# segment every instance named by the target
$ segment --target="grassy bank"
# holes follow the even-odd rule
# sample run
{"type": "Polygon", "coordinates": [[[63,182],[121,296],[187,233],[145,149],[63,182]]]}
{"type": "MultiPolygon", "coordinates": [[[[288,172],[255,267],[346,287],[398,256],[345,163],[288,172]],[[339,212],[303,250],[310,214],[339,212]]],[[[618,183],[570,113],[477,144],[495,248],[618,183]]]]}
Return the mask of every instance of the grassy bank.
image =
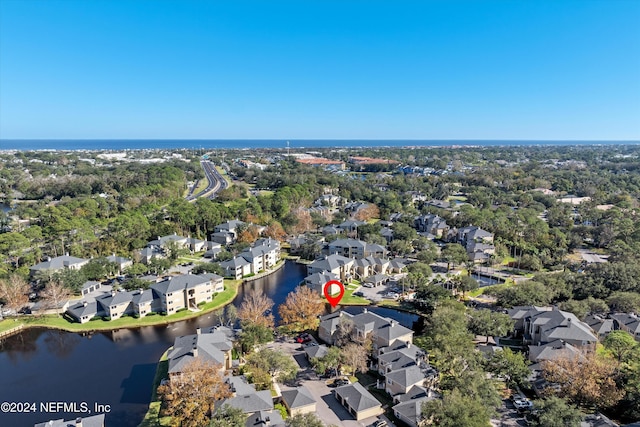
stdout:
{"type": "Polygon", "coordinates": [[[151,401],[147,412],[139,427],[159,427],[170,426],[171,417],[160,417],[161,402],[158,398],[157,393],[157,389],[162,379],[167,378],[168,374],[168,363],[167,356],[169,349],[162,356],[159,362],[154,379],[152,391],[151,401]]]}
{"type": "Polygon", "coordinates": [[[10,329],[21,324],[27,327],[40,327],[51,328],[75,332],[86,332],[102,330],[108,330],[167,324],[196,317],[229,304],[237,295],[239,284],[243,281],[239,280],[225,280],[225,290],[214,297],[213,301],[202,306],[200,311],[196,312],[185,310],[168,316],[157,314],[153,314],[140,318],[136,318],[128,316],[111,321],[99,319],[83,324],[72,322],[65,317],[53,315],[39,316],[28,316],[0,321],[0,332],[10,329]]]}

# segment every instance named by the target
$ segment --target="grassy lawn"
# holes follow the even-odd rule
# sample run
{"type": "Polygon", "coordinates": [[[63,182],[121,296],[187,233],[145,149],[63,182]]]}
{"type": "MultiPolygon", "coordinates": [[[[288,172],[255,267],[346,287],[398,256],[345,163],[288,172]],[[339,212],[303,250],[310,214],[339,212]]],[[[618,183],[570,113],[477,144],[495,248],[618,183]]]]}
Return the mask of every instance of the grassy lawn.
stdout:
{"type": "Polygon", "coordinates": [[[355,290],[359,288],[360,285],[356,283],[351,283],[353,284],[348,284],[345,288],[345,292],[343,297],[340,303],[347,305],[369,305],[370,301],[364,298],[352,295],[355,290]]]}
{"type": "Polygon", "coordinates": [[[227,183],[228,188],[229,187],[233,184],[232,183],[228,176],[226,172],[223,168],[219,166],[215,166],[216,169],[223,178],[227,183]]]}
{"type": "Polygon", "coordinates": [[[206,189],[208,185],[208,180],[205,178],[203,178],[198,181],[198,185],[192,194],[195,195],[206,189]]]}
{"type": "Polygon", "coordinates": [[[12,319],[5,319],[1,321],[0,322],[0,333],[4,332],[8,330],[18,326],[21,324],[19,321],[12,319]]]}
{"type": "Polygon", "coordinates": [[[384,307],[396,308],[401,306],[401,302],[398,300],[389,299],[385,299],[378,304],[379,306],[384,307]]]}
{"type": "Polygon", "coordinates": [[[500,283],[479,288],[476,289],[472,291],[466,293],[467,298],[468,297],[477,297],[482,294],[485,293],[486,290],[490,289],[495,288],[499,289],[513,286],[516,283],[511,279],[507,279],[504,283],[500,283]]]}
{"type": "Polygon", "coordinates": [[[241,280],[225,280],[225,290],[214,297],[213,301],[200,307],[201,311],[197,312],[193,312],[189,310],[184,310],[169,316],[157,314],[151,314],[139,319],[129,316],[111,321],[99,319],[83,324],[68,321],[66,318],[53,315],[41,316],[27,316],[15,319],[7,319],[0,323],[0,331],[9,329],[20,324],[30,327],[45,327],[65,330],[75,332],[101,330],[109,330],[123,328],[147,326],[159,324],[165,324],[196,317],[225,305],[232,301],[235,297],[241,280]]]}

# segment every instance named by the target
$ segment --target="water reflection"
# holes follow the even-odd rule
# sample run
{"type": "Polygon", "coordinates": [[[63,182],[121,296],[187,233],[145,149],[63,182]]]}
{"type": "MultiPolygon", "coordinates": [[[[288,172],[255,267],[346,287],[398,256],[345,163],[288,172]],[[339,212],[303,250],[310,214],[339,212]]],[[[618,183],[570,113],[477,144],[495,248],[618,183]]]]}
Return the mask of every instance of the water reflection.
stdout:
{"type": "MultiPolygon", "coordinates": [[[[194,333],[197,327],[205,328],[217,324],[216,316],[211,313],[198,318],[165,325],[91,333],[73,333],[41,329],[30,329],[0,342],[0,376],[2,383],[0,390],[0,401],[37,401],[88,402],[91,407],[95,403],[111,405],[112,410],[106,417],[106,426],[134,427],[139,424],[146,411],[150,397],[157,361],[177,336],[194,333]]],[[[234,305],[239,306],[245,293],[253,289],[262,289],[278,305],[285,301],[286,295],[294,289],[305,276],[306,267],[288,262],[281,270],[270,276],[240,286],[238,297],[234,301],[234,305]]],[[[73,413],[46,414],[42,413],[18,414],[0,413],[0,426],[32,426],[36,423],[62,418],[73,420],[78,415],[73,413]]],[[[408,327],[413,327],[418,316],[382,308],[369,308],[374,312],[394,319],[408,327]]],[[[346,309],[353,313],[361,311],[361,306],[346,309]]],[[[278,319],[278,312],[274,309],[274,316],[278,319]]]]}
{"type": "Polygon", "coordinates": [[[46,346],[47,351],[52,354],[61,359],[66,359],[73,352],[75,347],[80,343],[81,339],[80,335],[57,330],[50,330],[45,332],[44,342],[46,346]]]}

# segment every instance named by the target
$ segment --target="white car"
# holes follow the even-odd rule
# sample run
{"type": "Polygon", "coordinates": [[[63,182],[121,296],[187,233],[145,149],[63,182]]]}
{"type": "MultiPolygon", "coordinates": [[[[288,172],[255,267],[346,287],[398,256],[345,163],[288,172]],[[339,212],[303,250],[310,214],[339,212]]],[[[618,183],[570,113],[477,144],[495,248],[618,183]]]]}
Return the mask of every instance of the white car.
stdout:
{"type": "Polygon", "coordinates": [[[529,410],[533,409],[533,403],[531,400],[524,398],[518,398],[513,401],[514,405],[518,411],[522,411],[529,410]]]}

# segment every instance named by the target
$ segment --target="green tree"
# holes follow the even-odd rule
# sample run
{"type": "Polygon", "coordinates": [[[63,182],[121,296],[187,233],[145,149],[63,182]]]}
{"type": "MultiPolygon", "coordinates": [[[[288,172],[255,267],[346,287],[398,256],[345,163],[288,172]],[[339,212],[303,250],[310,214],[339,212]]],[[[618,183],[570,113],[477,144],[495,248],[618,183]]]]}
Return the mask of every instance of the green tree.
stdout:
{"type": "Polygon", "coordinates": [[[319,374],[323,374],[329,371],[337,369],[341,362],[341,350],[338,346],[333,346],[328,349],[326,354],[320,358],[313,358],[311,362],[315,369],[319,374]]]}
{"type": "Polygon", "coordinates": [[[81,269],[81,271],[85,277],[89,280],[102,280],[109,276],[113,276],[117,273],[118,269],[117,264],[109,262],[106,258],[96,258],[91,260],[85,265],[81,269]]]}
{"type": "Polygon", "coordinates": [[[431,241],[427,241],[420,249],[416,256],[417,259],[422,262],[428,264],[435,262],[438,257],[438,248],[436,244],[431,241]]]}
{"type": "Polygon", "coordinates": [[[445,427],[485,427],[489,425],[491,411],[484,406],[482,402],[475,398],[461,394],[458,390],[454,390],[445,394],[442,399],[437,399],[431,400],[423,404],[421,416],[422,420],[421,425],[445,427]]]}
{"type": "Polygon", "coordinates": [[[263,348],[247,357],[247,368],[251,371],[257,368],[258,369],[268,373],[273,381],[283,382],[295,378],[298,368],[296,363],[291,356],[270,348],[263,348]]]}
{"type": "Polygon", "coordinates": [[[324,423],[322,421],[315,413],[306,413],[304,414],[298,414],[286,419],[285,423],[287,427],[324,427],[324,423]]]}
{"type": "Polygon", "coordinates": [[[273,340],[273,330],[266,326],[258,324],[247,323],[243,326],[242,331],[239,335],[238,344],[242,353],[250,353],[256,345],[269,342],[273,340]]]}
{"type": "Polygon", "coordinates": [[[74,294],[79,294],[82,286],[87,280],[86,276],[83,274],[82,270],[63,269],[53,274],[52,280],[60,283],[67,288],[74,294]]]}
{"type": "Polygon", "coordinates": [[[242,409],[233,407],[227,404],[220,407],[214,412],[210,422],[209,427],[244,427],[246,422],[247,416],[242,409]]]}
{"type": "Polygon", "coordinates": [[[131,291],[139,289],[147,289],[151,286],[152,282],[135,277],[134,277],[125,281],[122,285],[123,288],[128,291],[131,291]]]}
{"type": "Polygon", "coordinates": [[[620,362],[627,362],[631,360],[640,360],[640,346],[630,334],[625,331],[620,330],[616,331],[613,331],[608,334],[603,341],[604,347],[611,352],[612,355],[620,362]]]}
{"type": "Polygon", "coordinates": [[[636,292],[614,292],[606,300],[610,307],[611,311],[618,312],[640,312],[640,293],[636,292]]]}
{"type": "Polygon", "coordinates": [[[584,416],[577,408],[571,405],[567,404],[565,400],[555,396],[550,396],[545,399],[535,401],[534,406],[537,410],[537,418],[534,422],[534,426],[545,427],[579,427],[584,416]]]}
{"type": "Polygon", "coordinates": [[[505,379],[509,387],[516,385],[521,386],[525,385],[531,373],[528,368],[528,364],[526,358],[522,353],[514,352],[506,346],[502,351],[494,352],[486,363],[486,367],[487,371],[492,373],[497,376],[505,379]]]}
{"type": "Polygon", "coordinates": [[[513,330],[513,321],[507,314],[496,312],[487,309],[471,310],[468,326],[470,331],[475,334],[485,336],[488,344],[489,336],[504,336],[513,330]]]}
{"type": "Polygon", "coordinates": [[[497,305],[505,307],[510,307],[524,305],[538,305],[542,306],[547,305],[551,302],[553,296],[551,291],[540,282],[530,280],[510,287],[502,287],[490,292],[497,296],[497,305]]]}
{"type": "Polygon", "coordinates": [[[195,266],[192,270],[192,274],[196,274],[209,273],[216,274],[224,277],[225,272],[223,268],[217,263],[200,263],[195,266]]]}
{"type": "Polygon", "coordinates": [[[456,276],[453,280],[453,285],[458,291],[462,292],[464,298],[467,292],[477,289],[479,287],[478,282],[469,275],[462,276],[456,276]]]}
{"type": "Polygon", "coordinates": [[[468,258],[465,248],[461,245],[456,243],[447,244],[442,250],[440,258],[442,261],[447,263],[447,271],[449,271],[452,264],[455,268],[455,265],[464,263],[468,258]]]}

